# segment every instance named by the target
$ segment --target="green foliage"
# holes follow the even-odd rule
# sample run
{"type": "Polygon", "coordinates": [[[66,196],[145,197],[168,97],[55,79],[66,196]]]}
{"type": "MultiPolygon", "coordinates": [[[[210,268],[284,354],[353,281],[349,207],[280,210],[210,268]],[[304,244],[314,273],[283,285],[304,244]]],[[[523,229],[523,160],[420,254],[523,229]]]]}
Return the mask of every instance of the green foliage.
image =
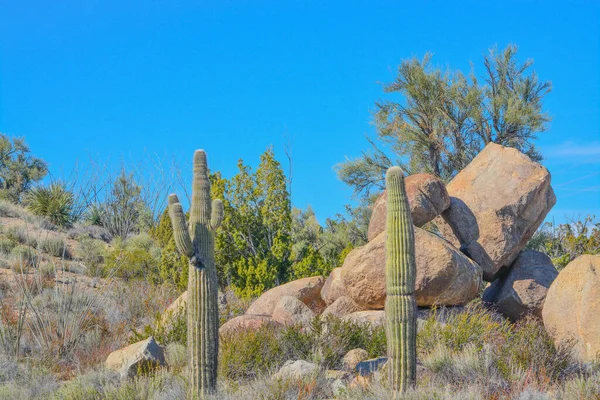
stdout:
{"type": "MultiPolygon", "coordinates": [[[[121,173],[113,183],[113,185],[105,200],[101,205],[102,210],[99,213],[101,225],[108,230],[113,237],[118,237],[125,240],[130,234],[139,232],[140,218],[146,211],[146,207],[141,194],[143,190],[134,179],[133,174],[127,174],[123,168],[121,173]]],[[[97,214],[91,217],[96,218],[97,214]]]]}
{"type": "Polygon", "coordinates": [[[385,354],[385,331],[383,327],[373,329],[330,316],[324,321],[315,318],[309,327],[293,326],[283,328],[270,325],[265,325],[256,331],[241,331],[221,339],[220,375],[229,379],[240,380],[249,380],[276,370],[288,360],[303,359],[318,363],[325,369],[342,369],[342,358],[350,349],[359,348],[366,349],[371,357],[377,357],[385,354]]]}
{"type": "Polygon", "coordinates": [[[127,281],[128,280],[138,278],[143,278],[149,281],[155,281],[158,274],[159,252],[153,246],[152,240],[141,239],[136,241],[134,236],[130,240],[126,241],[116,238],[111,244],[111,248],[106,254],[104,266],[104,275],[119,277],[127,281]]]}
{"type": "Polygon", "coordinates": [[[15,257],[20,265],[18,267],[33,267],[37,265],[38,261],[38,255],[35,250],[28,246],[22,245],[18,245],[11,250],[11,255],[15,257]]]}
{"type": "Polygon", "coordinates": [[[521,64],[516,58],[517,46],[509,45],[500,53],[494,47],[484,59],[485,72],[481,81],[473,74],[467,77],[461,71],[445,71],[430,64],[431,55],[426,55],[422,61],[415,58],[403,61],[399,67],[397,78],[391,83],[384,86],[384,92],[402,94],[402,101],[387,101],[377,102],[374,118],[379,143],[369,139],[372,150],[353,160],[348,160],[338,166],[338,176],[358,193],[368,194],[372,189],[383,189],[384,173],[391,165],[402,165],[404,170],[410,173],[427,172],[446,180],[450,179],[459,171],[464,168],[485,145],[492,142],[505,146],[517,148],[535,160],[540,160],[541,156],[533,144],[537,133],[545,130],[550,119],[542,109],[542,100],[551,89],[550,82],[540,82],[536,74],[529,69],[533,63],[530,59],[521,64]],[[389,159],[381,145],[390,150],[397,159],[389,159]],[[408,160],[403,165],[400,160],[408,160]]]}
{"type": "Polygon", "coordinates": [[[280,164],[276,159],[273,151],[270,147],[262,156],[258,169],[254,172],[240,160],[238,164],[238,173],[230,180],[226,180],[218,173],[211,175],[212,197],[222,197],[225,215],[221,228],[217,231],[215,242],[218,270],[222,283],[229,282],[237,294],[246,298],[258,295],[269,288],[286,282],[289,278],[291,247],[291,213],[290,196],[286,187],[286,179],[280,164]]]}
{"type": "Polygon", "coordinates": [[[59,237],[50,236],[45,238],[41,241],[40,248],[43,252],[53,256],[61,258],[70,259],[71,255],[70,251],[63,239],[59,237]]]}
{"type": "Polygon", "coordinates": [[[16,242],[6,237],[2,236],[1,238],[0,236],[0,253],[7,255],[11,253],[12,249],[18,244],[16,242]]]}
{"type": "Polygon", "coordinates": [[[93,277],[104,276],[104,267],[103,265],[106,252],[104,242],[100,240],[84,237],[79,240],[79,244],[77,252],[78,257],[86,268],[86,275],[93,277]]]}
{"type": "Polygon", "coordinates": [[[159,272],[159,277],[161,282],[169,282],[175,285],[178,289],[183,290],[187,289],[188,279],[188,270],[189,260],[186,256],[181,254],[177,248],[175,241],[171,220],[167,208],[161,216],[158,222],[154,228],[150,229],[149,233],[161,250],[159,272]]]}
{"type": "Polygon", "coordinates": [[[137,331],[134,327],[132,331],[133,334],[129,340],[130,344],[146,339],[151,336],[153,336],[157,342],[163,345],[174,343],[185,345],[187,344],[187,312],[181,312],[174,315],[170,313],[157,313],[152,324],[145,325],[141,331],[137,331]]]}
{"type": "Polygon", "coordinates": [[[553,263],[558,270],[562,269],[570,262],[576,258],[584,254],[600,254],[600,222],[595,222],[595,215],[587,215],[584,219],[572,220],[567,223],[556,226],[551,222],[547,222],[542,225],[527,244],[528,248],[546,253],[551,258],[553,263]]]}
{"type": "Polygon", "coordinates": [[[69,227],[74,221],[73,211],[74,203],[74,196],[66,187],[63,183],[55,182],[47,186],[38,186],[30,190],[25,197],[25,202],[27,209],[35,215],[44,217],[54,224],[63,227],[69,227]]]}
{"type": "Polygon", "coordinates": [[[47,165],[43,160],[35,157],[30,154],[30,150],[23,138],[10,138],[4,134],[0,134],[0,198],[6,199],[19,204],[22,195],[28,190],[32,183],[36,182],[44,178],[47,173],[47,165]]]}

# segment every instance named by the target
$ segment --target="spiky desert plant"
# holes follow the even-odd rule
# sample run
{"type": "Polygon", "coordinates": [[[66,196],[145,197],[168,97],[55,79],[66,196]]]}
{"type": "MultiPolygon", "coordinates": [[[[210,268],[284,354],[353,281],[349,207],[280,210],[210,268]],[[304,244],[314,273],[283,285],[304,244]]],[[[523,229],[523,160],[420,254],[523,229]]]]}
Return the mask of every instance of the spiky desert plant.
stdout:
{"type": "Polygon", "coordinates": [[[187,327],[189,399],[201,399],[216,392],[217,377],[219,317],[218,312],[218,286],[214,255],[214,232],[220,225],[223,219],[223,205],[220,199],[211,202],[206,153],[202,149],[194,152],[192,200],[189,223],[188,227],[181,204],[175,194],[169,195],[169,212],[173,227],[175,241],[180,252],[189,258],[188,298],[187,307],[187,327]]]}
{"type": "Polygon", "coordinates": [[[415,256],[414,233],[411,214],[405,187],[403,172],[400,167],[390,167],[386,175],[387,203],[387,212],[386,227],[387,231],[386,250],[386,301],[385,308],[387,327],[387,335],[389,366],[389,378],[395,399],[408,388],[414,385],[416,376],[416,303],[414,295],[416,273],[415,256]]]}

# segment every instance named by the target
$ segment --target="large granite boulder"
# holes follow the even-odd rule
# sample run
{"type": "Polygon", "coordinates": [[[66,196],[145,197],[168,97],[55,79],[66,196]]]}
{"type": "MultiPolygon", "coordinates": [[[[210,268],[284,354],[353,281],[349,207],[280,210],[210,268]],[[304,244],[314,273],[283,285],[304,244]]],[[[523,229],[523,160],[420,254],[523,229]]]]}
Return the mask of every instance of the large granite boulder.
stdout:
{"type": "Polygon", "coordinates": [[[483,297],[484,302],[493,304],[499,312],[514,321],[528,314],[534,315],[541,318],[543,305],[549,288],[557,276],[558,272],[547,255],[543,253],[531,250],[523,250],[513,263],[507,275],[493,282],[485,291],[483,297]]]}
{"type": "MultiPolygon", "coordinates": [[[[415,228],[415,256],[417,269],[415,295],[418,307],[429,306],[464,305],[478,295],[482,285],[482,272],[480,267],[445,240],[431,233],[419,228],[415,228]]],[[[365,309],[383,309],[386,297],[385,266],[386,255],[385,250],[386,233],[384,232],[366,245],[351,251],[347,256],[342,268],[342,275],[347,294],[357,305],[365,309]]]]}
{"type": "Polygon", "coordinates": [[[557,200],[550,185],[551,177],[547,169],[517,150],[490,143],[476,156],[470,164],[454,177],[446,187],[451,199],[450,207],[442,213],[442,218],[437,218],[436,223],[442,235],[456,245],[482,268],[484,279],[493,282],[502,268],[510,266],[540,225],[557,200]]]}
{"type": "Polygon", "coordinates": [[[321,298],[320,292],[325,282],[325,278],[320,276],[306,278],[300,279],[275,287],[262,294],[248,309],[246,314],[255,315],[272,316],[275,307],[279,301],[284,296],[291,296],[297,298],[305,304],[316,314],[320,314],[326,306],[325,302],[321,298]]]}
{"type": "Polygon", "coordinates": [[[336,317],[340,318],[348,314],[359,311],[364,311],[364,309],[357,305],[350,297],[346,296],[340,297],[325,309],[321,315],[322,320],[328,317],[326,316],[332,315],[336,317]]]}
{"type": "MultiPolygon", "coordinates": [[[[408,176],[405,180],[406,191],[410,207],[414,225],[420,227],[431,221],[450,206],[450,199],[443,182],[439,179],[429,174],[422,173],[408,176]]],[[[373,210],[368,229],[368,241],[372,240],[385,230],[387,208],[386,205],[386,192],[384,191],[378,198],[373,206],[373,210]]]]}
{"type": "Polygon", "coordinates": [[[328,306],[335,302],[338,298],[346,294],[346,289],[344,286],[341,274],[342,274],[341,268],[334,268],[325,282],[321,291],[321,297],[328,306]]]}
{"type": "Polygon", "coordinates": [[[385,315],[385,311],[381,310],[371,310],[367,311],[361,311],[352,313],[347,315],[341,319],[346,322],[350,322],[359,325],[368,326],[372,328],[376,328],[385,325],[386,321],[385,315]]]}
{"type": "Polygon", "coordinates": [[[279,324],[286,326],[297,325],[306,326],[310,324],[314,318],[314,313],[303,302],[292,296],[283,296],[276,305],[272,315],[272,319],[279,324]]]}
{"type": "Polygon", "coordinates": [[[219,329],[219,334],[222,336],[230,336],[242,332],[257,331],[264,326],[281,326],[278,322],[274,321],[270,316],[260,315],[242,315],[231,319],[223,324],[219,329]]]}
{"type": "Polygon", "coordinates": [[[574,343],[574,354],[581,362],[594,362],[600,354],[600,255],[583,255],[569,263],[558,275],[548,290],[542,312],[543,322],[547,331],[553,338],[557,345],[574,343]]]}
{"type": "Polygon", "coordinates": [[[164,350],[155,340],[151,335],[149,338],[110,353],[106,360],[105,365],[108,369],[118,371],[123,378],[127,377],[132,378],[141,373],[146,373],[151,372],[159,367],[167,365],[165,359],[164,350]]]}

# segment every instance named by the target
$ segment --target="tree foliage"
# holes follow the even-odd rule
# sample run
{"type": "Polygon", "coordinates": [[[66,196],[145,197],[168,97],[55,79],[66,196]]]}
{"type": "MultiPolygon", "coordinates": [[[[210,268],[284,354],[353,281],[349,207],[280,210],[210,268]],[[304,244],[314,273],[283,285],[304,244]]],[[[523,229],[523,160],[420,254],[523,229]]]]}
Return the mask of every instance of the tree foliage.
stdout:
{"type": "Polygon", "coordinates": [[[467,76],[459,71],[445,71],[431,65],[431,54],[427,55],[421,60],[415,58],[403,61],[399,67],[396,80],[384,86],[384,92],[401,94],[403,98],[401,102],[387,101],[377,102],[374,118],[378,141],[370,140],[371,150],[363,153],[361,157],[338,165],[338,176],[358,193],[369,194],[370,190],[382,188],[386,169],[394,164],[401,165],[408,173],[428,172],[447,181],[468,164],[485,145],[491,142],[516,148],[537,161],[542,157],[533,144],[537,133],[544,131],[550,118],[542,109],[542,100],[551,89],[550,82],[542,82],[531,68],[533,61],[529,60],[521,63],[516,59],[517,47],[509,44],[502,52],[494,48],[484,58],[485,73],[480,81],[473,72],[467,76]],[[382,145],[390,150],[397,159],[392,161],[386,154],[382,145]]]}
{"type": "Polygon", "coordinates": [[[269,148],[260,156],[260,164],[255,172],[240,159],[238,163],[238,172],[231,180],[227,180],[218,173],[211,174],[212,196],[223,199],[224,209],[224,220],[217,232],[215,240],[217,265],[221,283],[229,282],[236,293],[244,298],[257,295],[270,288],[288,281],[291,247],[291,209],[290,196],[286,186],[286,179],[280,163],[276,160],[273,149],[269,148]]]}
{"type": "Polygon", "coordinates": [[[576,258],[584,254],[600,254],[600,222],[595,222],[595,215],[587,215],[584,219],[571,220],[566,223],[557,225],[551,222],[547,222],[542,225],[534,235],[527,245],[528,248],[546,253],[551,258],[553,263],[559,270],[563,268],[570,262],[576,258]]]}
{"type": "Polygon", "coordinates": [[[28,190],[32,183],[36,182],[44,178],[48,172],[46,163],[41,159],[31,155],[30,150],[23,138],[10,138],[4,134],[0,134],[0,197],[4,198],[16,203],[20,202],[22,195],[28,190]]]}

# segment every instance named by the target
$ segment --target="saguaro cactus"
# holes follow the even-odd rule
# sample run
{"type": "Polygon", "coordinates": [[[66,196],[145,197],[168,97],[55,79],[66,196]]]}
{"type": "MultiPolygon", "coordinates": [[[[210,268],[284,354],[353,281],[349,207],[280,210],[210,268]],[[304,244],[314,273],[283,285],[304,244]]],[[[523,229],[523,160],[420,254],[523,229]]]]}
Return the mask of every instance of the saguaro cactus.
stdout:
{"type": "Polygon", "coordinates": [[[175,240],[179,251],[190,259],[189,268],[187,312],[187,327],[189,399],[202,399],[216,391],[217,376],[219,319],[218,310],[218,286],[214,255],[214,232],[221,224],[223,217],[223,205],[221,200],[214,200],[211,205],[210,190],[206,154],[202,149],[194,152],[192,201],[189,224],[186,224],[185,215],[176,194],[169,195],[169,214],[172,222],[175,240]]]}
{"type": "Polygon", "coordinates": [[[400,167],[390,167],[386,175],[387,201],[387,211],[386,228],[387,232],[386,249],[386,298],[385,311],[386,315],[389,376],[390,383],[396,398],[408,388],[414,385],[416,376],[416,302],[414,296],[416,272],[415,258],[414,233],[411,214],[405,187],[403,172],[400,167]]]}

